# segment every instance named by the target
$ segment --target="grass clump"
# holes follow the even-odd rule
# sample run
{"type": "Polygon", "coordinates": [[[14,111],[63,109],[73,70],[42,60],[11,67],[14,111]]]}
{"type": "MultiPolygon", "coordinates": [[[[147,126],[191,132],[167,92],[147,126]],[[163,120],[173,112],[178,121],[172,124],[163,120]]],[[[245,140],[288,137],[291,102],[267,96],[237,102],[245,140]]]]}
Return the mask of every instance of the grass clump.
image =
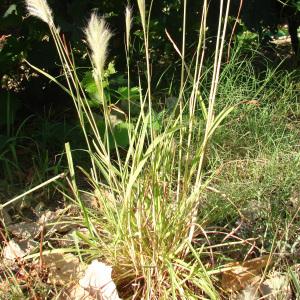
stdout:
{"type": "MultiPolygon", "coordinates": [[[[88,261],[94,258],[100,259],[113,266],[115,280],[123,297],[150,299],[199,299],[205,297],[218,300],[218,295],[208,272],[201,261],[202,249],[193,247],[194,238],[198,231],[198,217],[200,196],[205,185],[202,171],[206,148],[214,131],[230,111],[227,107],[215,116],[214,109],[221,64],[229,5],[221,0],[219,25],[213,71],[207,107],[202,105],[202,111],[205,111],[205,126],[197,127],[196,116],[200,110],[198,98],[201,93],[200,86],[205,45],[205,35],[207,3],[204,3],[197,50],[195,57],[194,77],[187,78],[185,56],[185,17],[183,21],[183,39],[182,52],[178,51],[182,60],[181,87],[175,108],[159,127],[155,126],[154,118],[155,114],[153,102],[149,45],[149,25],[150,15],[146,10],[146,2],[141,0],[138,4],[144,37],[147,88],[144,93],[140,85],[140,114],[133,120],[130,114],[130,91],[131,81],[128,75],[128,101],[129,113],[125,114],[105,96],[103,84],[105,62],[108,44],[111,34],[104,20],[95,14],[92,15],[85,31],[90,53],[93,76],[99,98],[99,107],[104,123],[104,134],[100,133],[94,113],[88,104],[87,97],[78,77],[75,64],[60,37],[59,30],[55,27],[50,8],[45,1],[28,1],[28,9],[31,14],[38,17],[48,24],[57,48],[62,64],[66,82],[66,87],[50,75],[33,67],[59,85],[72,97],[86,142],[91,162],[91,170],[80,169],[92,186],[97,202],[98,209],[90,209],[84,205],[76,180],[78,171],[74,168],[71,147],[66,143],[66,151],[70,175],[69,180],[73,195],[65,195],[69,198],[75,198],[81,209],[84,225],[90,230],[88,235],[79,235],[87,247],[80,250],[82,257],[88,261]],[[119,147],[114,129],[115,125],[111,118],[113,110],[125,115],[124,125],[128,130],[129,147],[125,152],[119,147]],[[194,141],[198,146],[194,147],[194,141]]],[[[128,73],[130,73],[130,12],[127,8],[126,25],[126,42],[128,73]]],[[[187,4],[184,0],[185,12],[187,4]]]]}
{"type": "Polygon", "coordinates": [[[295,243],[295,236],[299,226],[299,171],[299,123],[298,119],[299,101],[299,92],[297,88],[298,76],[297,72],[289,73],[267,65],[265,71],[256,75],[255,64],[250,60],[244,61],[239,58],[235,64],[224,66],[224,75],[220,82],[217,108],[224,105],[222,99],[226,103],[236,104],[236,108],[216,131],[210,146],[210,158],[206,167],[213,178],[208,187],[205,195],[201,212],[201,217],[206,219],[206,230],[214,232],[210,237],[210,244],[219,244],[224,237],[219,235],[217,231],[224,231],[224,235],[234,231],[234,236],[230,236],[229,241],[246,241],[254,238],[256,242],[251,242],[255,246],[250,252],[251,244],[233,247],[229,250],[219,248],[221,255],[228,254],[223,258],[249,257],[273,252],[293,256],[289,250],[295,243]]]}

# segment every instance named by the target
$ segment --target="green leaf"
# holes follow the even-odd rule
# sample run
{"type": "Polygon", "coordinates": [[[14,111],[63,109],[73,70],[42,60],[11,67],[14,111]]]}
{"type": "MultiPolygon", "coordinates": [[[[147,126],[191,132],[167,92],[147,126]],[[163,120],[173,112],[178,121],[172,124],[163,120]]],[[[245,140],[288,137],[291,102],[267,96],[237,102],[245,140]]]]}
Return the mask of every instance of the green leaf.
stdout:
{"type": "MultiPolygon", "coordinates": [[[[128,98],[128,87],[120,87],[117,89],[117,93],[118,95],[120,100],[127,100],[128,98]]],[[[140,95],[139,88],[137,87],[132,87],[134,88],[130,88],[130,99],[131,101],[138,100],[140,99],[140,95]]]]}
{"type": "Polygon", "coordinates": [[[153,111],[152,114],[152,127],[155,131],[160,132],[162,130],[163,126],[163,122],[166,112],[164,110],[158,113],[157,113],[153,111]]]}
{"type": "Polygon", "coordinates": [[[129,144],[129,135],[128,133],[130,128],[130,124],[125,122],[121,122],[115,126],[113,130],[114,132],[115,139],[118,146],[124,148],[128,146],[129,144]]]}
{"type": "Polygon", "coordinates": [[[82,84],[85,90],[86,91],[90,94],[96,93],[97,90],[95,82],[91,71],[87,71],[89,72],[86,72],[82,81],[82,84]]]}
{"type": "MultiPolygon", "coordinates": [[[[93,107],[99,107],[99,105],[101,102],[96,84],[91,71],[87,71],[89,72],[86,72],[83,79],[81,83],[82,83],[84,90],[87,92],[90,99],[88,101],[90,106],[93,107]]],[[[109,81],[105,80],[102,82],[106,99],[110,99],[108,90],[104,89],[108,87],[108,82],[109,81]]]]}
{"type": "MultiPolygon", "coordinates": [[[[129,144],[129,131],[132,125],[126,122],[120,121],[112,128],[113,134],[110,131],[109,136],[109,148],[112,149],[116,149],[115,144],[119,147],[124,148],[126,148],[129,144]],[[114,141],[115,138],[115,142],[114,141]]],[[[102,118],[97,120],[97,124],[99,132],[102,138],[104,138],[105,132],[105,120],[102,118]]]]}
{"type": "Polygon", "coordinates": [[[6,145],[10,138],[11,137],[9,137],[5,135],[0,135],[0,150],[1,152],[4,148],[5,150],[6,145]]]}
{"type": "Polygon", "coordinates": [[[114,66],[114,62],[110,62],[108,65],[107,70],[106,68],[104,75],[105,73],[105,77],[109,77],[111,75],[116,73],[115,67],[114,66]]]}

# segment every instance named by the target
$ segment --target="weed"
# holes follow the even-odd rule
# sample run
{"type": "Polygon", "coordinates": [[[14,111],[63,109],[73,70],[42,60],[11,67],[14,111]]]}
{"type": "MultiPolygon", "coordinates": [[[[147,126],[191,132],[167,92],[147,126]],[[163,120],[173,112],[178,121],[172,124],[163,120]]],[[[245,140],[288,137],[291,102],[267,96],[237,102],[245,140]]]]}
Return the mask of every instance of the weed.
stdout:
{"type": "MultiPolygon", "coordinates": [[[[220,299],[218,276],[220,266],[230,260],[241,260],[249,257],[283,250],[282,241],[289,249],[297,247],[289,242],[296,232],[296,215],[287,209],[292,193],[298,182],[299,157],[296,153],[296,143],[295,122],[291,131],[286,124],[285,118],[297,115],[294,104],[289,102],[295,95],[290,90],[292,86],[290,74],[283,74],[276,69],[268,68],[258,76],[251,61],[241,58],[239,51],[232,52],[232,61],[222,66],[224,41],[229,7],[221,0],[219,24],[214,60],[210,68],[204,64],[205,53],[207,1],[204,2],[198,40],[197,51],[191,64],[187,64],[185,51],[186,17],[187,1],[183,1],[182,50],[168,36],[181,59],[180,86],[176,101],[169,110],[159,113],[154,102],[149,45],[149,27],[152,3],[147,12],[145,0],[138,0],[144,42],[146,78],[138,77],[139,87],[133,90],[130,77],[131,57],[131,10],[127,7],[125,16],[126,32],[126,50],[128,71],[127,86],[123,91],[122,98],[127,97],[127,109],[126,113],[105,91],[108,79],[105,75],[106,56],[111,33],[103,18],[93,13],[85,30],[86,38],[89,48],[92,68],[88,80],[80,81],[73,56],[67,50],[53,19],[51,10],[45,1],[29,0],[28,11],[48,24],[60,58],[66,82],[66,86],[49,74],[33,66],[32,68],[60,86],[73,100],[90,160],[90,169],[80,166],[76,168],[73,159],[73,152],[69,143],[65,144],[69,172],[68,181],[70,189],[63,192],[66,199],[75,200],[80,210],[82,222],[89,232],[75,234],[84,244],[76,248],[85,262],[98,258],[113,267],[113,277],[123,298],[138,299],[220,299]],[[88,192],[79,189],[78,178],[83,175],[89,184],[97,203],[95,207],[86,206],[82,196],[88,192]],[[132,111],[134,101],[138,102],[138,113],[132,111]],[[114,112],[124,117],[116,122],[114,112]],[[123,124],[121,135],[118,124],[123,124]],[[91,93],[95,95],[91,106],[91,93]],[[141,81],[147,81],[143,89],[141,81]],[[232,118],[225,120],[230,112],[232,118]],[[120,144],[125,135],[126,141],[120,144]]],[[[39,188],[58,179],[59,175],[34,188],[39,188]]],[[[7,202],[6,206],[22,198],[24,194],[7,202]]],[[[295,287],[298,282],[291,272],[295,287]]]]}
{"type": "MultiPolygon", "coordinates": [[[[119,286],[128,286],[129,294],[149,299],[169,297],[187,299],[194,297],[201,291],[212,299],[218,298],[209,276],[200,259],[201,249],[194,249],[193,244],[199,208],[199,197],[204,185],[202,175],[203,161],[207,145],[214,131],[231,110],[225,109],[215,116],[214,107],[220,70],[226,26],[222,26],[223,1],[221,1],[219,26],[212,81],[207,108],[202,107],[206,112],[206,126],[194,131],[200,82],[202,71],[205,37],[206,4],[204,5],[192,84],[191,93],[187,94],[184,90],[189,83],[186,79],[185,46],[186,16],[183,20],[183,43],[180,55],[182,60],[181,85],[178,101],[179,112],[165,122],[163,127],[156,128],[154,124],[148,29],[151,9],[147,14],[145,1],[141,0],[138,4],[144,37],[146,65],[147,92],[143,94],[140,86],[140,113],[133,124],[131,116],[128,117],[128,149],[125,157],[121,157],[111,117],[111,111],[114,107],[105,96],[103,82],[104,69],[107,47],[111,34],[103,19],[93,13],[85,31],[88,44],[90,48],[94,79],[104,122],[104,135],[100,134],[98,127],[84,91],[77,76],[75,63],[68,54],[53,21],[50,9],[45,2],[28,1],[28,11],[48,24],[61,59],[68,87],[62,86],[56,79],[42,71],[35,68],[62,87],[72,97],[86,141],[92,165],[92,172],[83,171],[96,193],[100,209],[94,213],[84,206],[76,183],[75,170],[69,145],[66,145],[70,174],[70,183],[75,196],[81,208],[85,224],[91,234],[83,239],[88,242],[90,259],[99,256],[114,268],[116,280],[119,286]],[[191,159],[194,137],[200,145],[195,154],[195,159],[191,159]],[[189,117],[183,122],[183,114],[189,117]],[[113,155],[111,145],[115,145],[113,155]]],[[[127,9],[126,23],[127,27],[127,53],[129,56],[130,22],[129,9],[127,9]]],[[[130,81],[128,77],[128,100],[130,104],[130,81]]],[[[229,7],[227,4],[225,18],[225,25],[229,7]]],[[[185,13],[187,4],[185,0],[184,5],[185,13]]]]}

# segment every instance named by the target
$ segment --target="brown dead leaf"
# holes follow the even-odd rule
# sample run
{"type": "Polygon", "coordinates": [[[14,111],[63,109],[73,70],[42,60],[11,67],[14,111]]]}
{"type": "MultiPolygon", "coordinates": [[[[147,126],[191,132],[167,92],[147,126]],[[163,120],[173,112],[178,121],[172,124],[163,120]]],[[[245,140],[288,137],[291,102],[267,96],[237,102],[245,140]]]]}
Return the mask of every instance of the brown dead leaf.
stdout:
{"type": "Polygon", "coordinates": [[[81,199],[85,205],[86,207],[91,208],[97,209],[99,208],[99,204],[97,198],[94,194],[85,192],[84,191],[81,195],[81,199]]]}
{"type": "Polygon", "coordinates": [[[265,268],[267,267],[270,262],[270,256],[263,256],[258,258],[253,259],[243,262],[236,262],[225,265],[224,268],[227,270],[222,273],[221,287],[226,291],[229,292],[236,292],[245,289],[248,285],[253,285],[260,280],[260,275],[265,268]]]}
{"type": "Polygon", "coordinates": [[[45,266],[48,270],[48,282],[55,285],[69,285],[73,282],[78,280],[82,274],[83,267],[78,258],[74,255],[70,253],[66,254],[62,254],[52,253],[54,254],[43,255],[43,261],[45,266]]]}
{"type": "Polygon", "coordinates": [[[260,105],[260,104],[259,100],[253,99],[249,100],[244,100],[239,103],[242,104],[247,104],[259,107],[260,105]]]}
{"type": "Polygon", "coordinates": [[[76,285],[73,285],[65,291],[62,294],[59,298],[59,300],[95,300],[95,298],[90,295],[88,291],[87,291],[78,284],[74,284],[76,285]]]}
{"type": "Polygon", "coordinates": [[[38,221],[38,224],[42,227],[44,227],[47,232],[50,232],[50,230],[53,234],[54,232],[63,233],[67,232],[77,227],[77,226],[70,217],[69,218],[67,213],[70,207],[68,207],[64,209],[59,209],[55,211],[47,211],[41,215],[38,221]]]}
{"type": "Polygon", "coordinates": [[[246,104],[255,105],[255,106],[259,106],[260,104],[258,100],[250,100],[246,102],[246,104]]]}
{"type": "Polygon", "coordinates": [[[8,212],[7,208],[4,207],[0,212],[0,216],[2,223],[6,225],[7,226],[11,224],[12,224],[12,220],[8,212]]]}

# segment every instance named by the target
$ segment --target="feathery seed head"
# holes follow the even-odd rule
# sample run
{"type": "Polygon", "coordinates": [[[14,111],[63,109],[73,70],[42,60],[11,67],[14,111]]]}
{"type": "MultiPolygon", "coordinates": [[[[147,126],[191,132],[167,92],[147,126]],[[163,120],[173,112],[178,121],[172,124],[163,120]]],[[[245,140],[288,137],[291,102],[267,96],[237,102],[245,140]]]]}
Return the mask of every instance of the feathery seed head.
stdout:
{"type": "Polygon", "coordinates": [[[53,26],[53,20],[52,11],[48,5],[47,1],[45,0],[26,0],[26,4],[29,14],[38,18],[45,22],[50,26],[53,26]]]}
{"type": "Polygon", "coordinates": [[[125,12],[125,16],[126,32],[126,44],[128,50],[129,48],[130,32],[132,24],[132,11],[131,7],[127,6],[125,12]]]}
{"type": "Polygon", "coordinates": [[[98,76],[101,76],[104,66],[107,54],[108,43],[112,35],[112,34],[105,22],[104,19],[99,17],[96,13],[92,13],[90,20],[85,30],[86,39],[91,50],[91,54],[92,62],[94,66],[94,70],[98,76]]]}
{"type": "Polygon", "coordinates": [[[143,28],[143,30],[145,30],[146,22],[146,9],[145,0],[137,0],[140,13],[141,17],[142,24],[143,28]]]}

